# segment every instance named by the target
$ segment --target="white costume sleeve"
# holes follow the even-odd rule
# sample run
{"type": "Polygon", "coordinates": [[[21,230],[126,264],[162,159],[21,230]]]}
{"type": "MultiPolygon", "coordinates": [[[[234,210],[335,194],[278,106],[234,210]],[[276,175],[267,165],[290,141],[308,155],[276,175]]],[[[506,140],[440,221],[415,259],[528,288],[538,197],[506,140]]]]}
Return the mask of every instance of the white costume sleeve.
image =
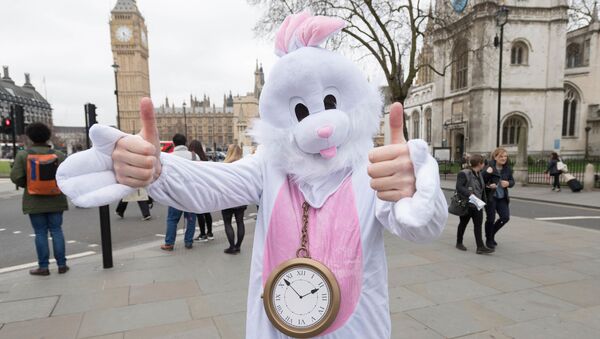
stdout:
{"type": "Polygon", "coordinates": [[[448,216],[446,199],[441,190],[440,184],[438,164],[428,151],[427,144],[421,140],[410,140],[408,143],[411,159],[414,165],[416,181],[416,192],[412,197],[402,199],[396,202],[388,202],[377,199],[376,206],[376,215],[378,220],[392,233],[406,240],[417,242],[426,242],[435,239],[443,232],[448,216]]]}
{"type": "MultiPolygon", "coordinates": [[[[148,189],[150,195],[158,201],[191,212],[206,212],[258,202],[262,191],[262,158],[259,153],[231,164],[196,162],[165,154],[160,155],[163,166],[161,175],[148,189]]],[[[117,183],[113,167],[112,155],[116,142],[127,134],[113,128],[102,125],[94,125],[90,130],[90,138],[93,144],[91,149],[71,155],[59,166],[56,176],[58,184],[63,193],[69,197],[75,205],[82,207],[92,207],[106,205],[121,199],[134,191],[131,187],[117,183]]]]}
{"type": "Polygon", "coordinates": [[[258,204],[262,193],[263,178],[262,173],[262,166],[263,157],[258,153],[252,156],[248,156],[233,163],[195,162],[172,155],[161,153],[162,172],[158,179],[148,187],[148,193],[157,201],[184,211],[202,213],[249,204],[258,204]]]}

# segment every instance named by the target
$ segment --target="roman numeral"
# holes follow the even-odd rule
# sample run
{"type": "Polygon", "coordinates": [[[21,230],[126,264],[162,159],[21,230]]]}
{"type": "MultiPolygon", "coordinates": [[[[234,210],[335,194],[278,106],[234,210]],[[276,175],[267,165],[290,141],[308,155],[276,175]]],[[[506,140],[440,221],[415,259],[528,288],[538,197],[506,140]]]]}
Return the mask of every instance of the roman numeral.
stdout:
{"type": "Polygon", "coordinates": [[[292,273],[289,273],[284,276],[288,279],[292,279],[293,276],[292,273]]]}
{"type": "Polygon", "coordinates": [[[277,301],[280,301],[281,299],[281,295],[279,294],[278,293],[275,297],[276,302],[277,301]]]}
{"type": "Polygon", "coordinates": [[[279,314],[282,314],[283,312],[282,306],[281,305],[277,305],[276,309],[279,314]]]}
{"type": "Polygon", "coordinates": [[[304,270],[299,270],[298,272],[297,270],[297,275],[300,276],[304,276],[306,275],[306,271],[304,270]]]}
{"type": "Polygon", "coordinates": [[[328,295],[326,294],[322,294],[321,298],[323,301],[327,301],[328,299],[328,295]]]}
{"type": "Polygon", "coordinates": [[[325,309],[323,306],[319,306],[318,312],[320,313],[324,313],[325,309]]]}
{"type": "Polygon", "coordinates": [[[318,288],[322,288],[324,285],[323,281],[322,283],[321,281],[318,285],[318,288]]]}
{"type": "Polygon", "coordinates": [[[299,324],[297,325],[304,325],[306,324],[304,320],[302,319],[298,319],[297,323],[299,324]]]}

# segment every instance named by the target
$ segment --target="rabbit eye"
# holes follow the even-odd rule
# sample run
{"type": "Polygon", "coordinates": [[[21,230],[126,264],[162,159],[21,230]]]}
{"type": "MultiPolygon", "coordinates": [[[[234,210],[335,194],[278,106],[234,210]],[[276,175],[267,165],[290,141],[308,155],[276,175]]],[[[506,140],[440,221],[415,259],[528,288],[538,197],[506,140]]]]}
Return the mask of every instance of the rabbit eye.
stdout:
{"type": "Polygon", "coordinates": [[[327,110],[332,109],[336,109],[337,106],[337,102],[336,97],[330,94],[326,96],[325,97],[323,100],[325,109],[327,110]]]}
{"type": "Polygon", "coordinates": [[[305,118],[309,115],[309,111],[307,107],[303,104],[302,103],[298,103],[295,107],[295,112],[298,122],[299,122],[305,118]]]}

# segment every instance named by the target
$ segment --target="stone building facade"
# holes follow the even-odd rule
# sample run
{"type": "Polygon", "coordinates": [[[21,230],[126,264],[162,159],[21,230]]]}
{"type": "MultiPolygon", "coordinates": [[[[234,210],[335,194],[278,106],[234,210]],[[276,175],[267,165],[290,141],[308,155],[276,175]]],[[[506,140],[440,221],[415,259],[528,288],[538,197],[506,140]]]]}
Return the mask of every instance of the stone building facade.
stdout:
{"type": "Polygon", "coordinates": [[[563,154],[567,151],[578,154],[585,153],[586,147],[589,155],[600,156],[600,23],[597,6],[592,15],[591,23],[584,27],[567,33],[565,72],[565,90],[564,94],[562,127],[561,132],[563,136],[563,154]]]}
{"type": "MultiPolygon", "coordinates": [[[[496,139],[499,61],[499,50],[494,45],[494,38],[500,33],[496,23],[496,13],[500,6],[496,0],[471,0],[463,13],[454,12],[449,2],[437,1],[434,16],[449,19],[446,27],[428,27],[423,49],[434,51],[421,54],[430,59],[422,62],[430,62],[438,70],[447,70],[445,76],[434,74],[420,77],[405,102],[409,136],[425,138],[430,135],[430,148],[449,148],[452,160],[460,159],[463,152],[488,153],[496,147],[496,139]]],[[[567,153],[582,153],[582,149],[577,147],[562,135],[563,105],[565,90],[565,53],[567,41],[567,0],[507,0],[503,2],[509,10],[508,22],[504,27],[503,61],[502,68],[503,76],[500,119],[500,144],[512,153],[516,153],[521,135],[526,137],[529,154],[556,151],[567,153]]]]}
{"type": "Polygon", "coordinates": [[[24,121],[26,125],[35,122],[41,122],[49,126],[53,126],[52,115],[52,107],[48,102],[36,89],[31,83],[29,74],[25,72],[25,83],[21,86],[17,85],[10,76],[8,66],[3,66],[3,74],[0,80],[0,117],[10,117],[11,105],[21,105],[24,110],[24,121]]]}
{"type": "Polygon", "coordinates": [[[258,118],[258,104],[261,91],[264,84],[264,71],[257,61],[254,77],[255,82],[254,91],[243,95],[224,95],[222,105],[218,106],[205,95],[199,101],[196,96],[190,95],[189,102],[184,102],[181,106],[177,106],[166,98],[162,105],[155,108],[157,123],[161,140],[171,140],[175,133],[187,134],[188,140],[197,139],[201,141],[205,147],[225,150],[229,144],[237,144],[243,147],[254,145],[252,140],[245,131],[251,126],[252,119],[258,118]]]}

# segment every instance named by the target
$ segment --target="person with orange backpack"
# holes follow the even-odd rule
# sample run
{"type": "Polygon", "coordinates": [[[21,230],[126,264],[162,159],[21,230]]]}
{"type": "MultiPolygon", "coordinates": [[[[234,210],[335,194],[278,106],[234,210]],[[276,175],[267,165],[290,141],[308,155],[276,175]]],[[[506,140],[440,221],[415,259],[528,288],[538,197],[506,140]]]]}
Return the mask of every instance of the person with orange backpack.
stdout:
{"type": "Polygon", "coordinates": [[[68,210],[68,205],[66,197],[60,190],[56,182],[56,171],[59,165],[65,158],[64,154],[51,148],[48,144],[52,131],[44,124],[39,122],[34,122],[26,128],[25,133],[33,143],[31,147],[17,153],[11,173],[11,180],[18,186],[24,188],[22,203],[23,214],[28,214],[35,233],[35,245],[38,258],[38,268],[30,270],[30,275],[49,275],[49,257],[48,230],[52,238],[54,257],[57,263],[59,274],[66,273],[69,269],[66,263],[65,250],[65,242],[62,227],[63,211],[68,210]]]}

